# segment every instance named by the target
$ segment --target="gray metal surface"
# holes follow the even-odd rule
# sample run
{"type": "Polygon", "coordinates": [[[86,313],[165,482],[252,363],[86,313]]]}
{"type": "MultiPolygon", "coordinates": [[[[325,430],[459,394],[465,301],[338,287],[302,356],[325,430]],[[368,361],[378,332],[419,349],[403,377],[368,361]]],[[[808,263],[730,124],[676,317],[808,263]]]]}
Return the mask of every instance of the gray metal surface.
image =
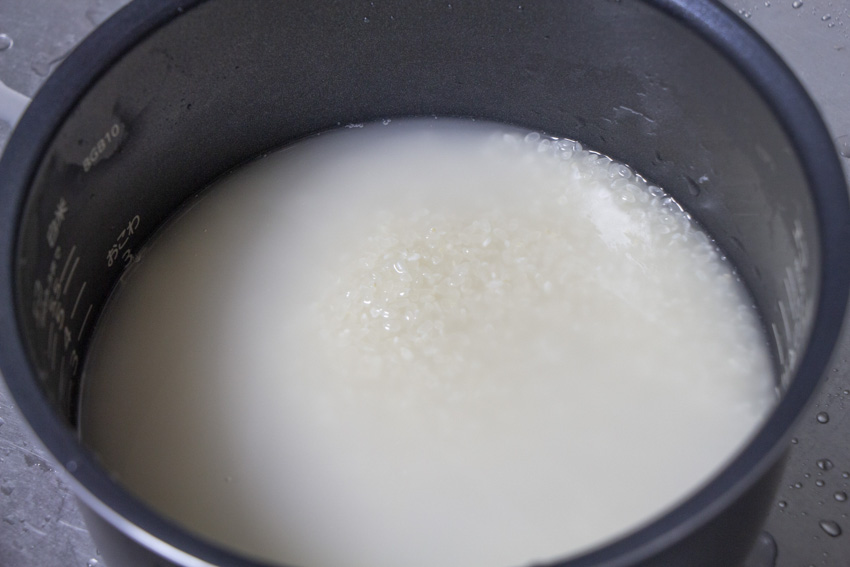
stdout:
{"type": "MultiPolygon", "coordinates": [[[[844,438],[850,427],[850,332],[845,331],[825,384],[816,401],[797,425],[785,477],[763,534],[748,561],[747,567],[850,566],[850,444],[844,438]]],[[[0,381],[0,567],[93,567],[103,563],[78,513],[76,502],[62,474],[29,431],[0,381]]],[[[819,105],[842,155],[846,174],[850,177],[850,0],[724,0],[770,42],[800,78],[819,105]]],[[[54,68],[80,40],[128,0],[0,0],[0,79],[10,87],[31,97],[54,68]]],[[[0,150],[11,132],[9,125],[0,120],[0,150]]]]}

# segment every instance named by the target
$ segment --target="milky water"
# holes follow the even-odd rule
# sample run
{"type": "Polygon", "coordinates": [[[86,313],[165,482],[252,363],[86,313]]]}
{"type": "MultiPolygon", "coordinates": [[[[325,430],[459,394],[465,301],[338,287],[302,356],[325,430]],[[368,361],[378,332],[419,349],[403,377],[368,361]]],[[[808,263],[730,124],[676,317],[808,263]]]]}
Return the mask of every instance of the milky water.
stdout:
{"type": "Polygon", "coordinates": [[[670,198],[628,168],[572,143],[490,124],[441,120],[415,120],[348,128],[316,137],[255,162],[216,185],[162,232],[125,276],[99,325],[86,365],[81,416],[83,438],[127,487],[166,515],[211,538],[264,559],[309,567],[462,567],[516,565],[568,555],[635,528],[667,509],[704,483],[741,447],[773,403],[773,380],[764,338],[748,297],[720,253],[670,198]]]}

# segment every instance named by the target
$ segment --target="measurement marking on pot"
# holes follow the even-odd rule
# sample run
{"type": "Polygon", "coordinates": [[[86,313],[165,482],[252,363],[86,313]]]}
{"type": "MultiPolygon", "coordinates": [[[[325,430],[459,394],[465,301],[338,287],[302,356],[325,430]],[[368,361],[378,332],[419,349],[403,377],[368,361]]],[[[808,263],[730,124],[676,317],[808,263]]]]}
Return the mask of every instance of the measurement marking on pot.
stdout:
{"type": "Polygon", "coordinates": [[[57,289],[62,289],[62,283],[64,282],[66,273],[70,262],[76,251],[76,246],[72,246],[71,250],[66,258],[66,261],[60,274],[59,279],[57,283],[57,289]]]}
{"type": "Polygon", "coordinates": [[[791,326],[785,305],[784,301],[778,301],[777,305],[780,313],[786,338],[790,339],[792,337],[791,326]]]}
{"type": "Polygon", "coordinates": [[[60,198],[56,206],[54,213],[54,217],[48,225],[46,235],[46,239],[51,249],[55,246],[58,239],[61,226],[64,221],[69,210],[68,204],[64,198],[60,198]]]}
{"type": "Polygon", "coordinates": [[[72,376],[76,374],[79,362],[79,356],[76,349],[72,349],[69,355],[69,360],[68,364],[71,366],[71,370],[72,376]]]}
{"type": "MultiPolygon", "coordinates": [[[[54,336],[54,323],[55,322],[51,321],[48,331],[48,334],[47,351],[49,355],[52,351],[52,340],[54,336]]],[[[51,363],[52,365],[52,360],[51,363]]]]}
{"type": "Polygon", "coordinates": [[[58,342],[58,335],[54,330],[51,331],[52,339],[52,348],[50,353],[50,357],[51,369],[55,371],[56,363],[56,353],[58,342]]]}
{"type": "Polygon", "coordinates": [[[68,279],[65,284],[63,291],[63,295],[66,295],[76,269],[79,262],[79,256],[75,259],[71,268],[71,272],[69,274],[68,279]]]}
{"type": "MultiPolygon", "coordinates": [[[[785,364],[784,350],[782,338],[775,323],[771,323],[771,328],[775,339],[776,349],[779,358],[780,366],[784,368],[785,364]]],[[[781,305],[781,302],[778,304],[781,305]]]]}
{"type": "Polygon", "coordinates": [[[783,283],[786,291],[786,295],[788,299],[789,308],[791,311],[793,317],[799,312],[798,305],[801,301],[795,274],[791,267],[786,267],[786,277],[783,283]]]}
{"type": "Polygon", "coordinates": [[[74,304],[73,308],[71,312],[70,319],[73,319],[75,315],[80,299],[87,285],[87,281],[84,281],[81,286],[74,304]]]}
{"type": "Polygon", "coordinates": [[[82,324],[78,333],[77,340],[78,341],[80,340],[91,312],[93,306],[94,305],[90,304],[86,312],[86,314],[83,320],[82,324]]]}
{"type": "Polygon", "coordinates": [[[120,255],[124,262],[124,266],[129,265],[135,257],[130,247],[128,244],[131,238],[136,232],[140,223],[140,215],[135,215],[128,223],[124,229],[119,233],[111,247],[107,253],[107,266],[111,268],[120,255]],[[123,249],[123,254],[120,253],[123,249]]]}
{"type": "Polygon", "coordinates": [[[63,347],[63,351],[67,352],[71,342],[71,333],[69,328],[66,326],[62,329],[63,347]]]}

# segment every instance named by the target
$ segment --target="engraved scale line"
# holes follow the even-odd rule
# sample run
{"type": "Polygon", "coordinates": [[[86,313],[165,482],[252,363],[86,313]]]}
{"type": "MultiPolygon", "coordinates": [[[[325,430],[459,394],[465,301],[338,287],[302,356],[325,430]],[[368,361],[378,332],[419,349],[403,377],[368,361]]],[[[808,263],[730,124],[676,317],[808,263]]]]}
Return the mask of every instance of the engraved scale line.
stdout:
{"type": "Polygon", "coordinates": [[[81,326],[78,334],[77,341],[79,341],[85,328],[93,306],[94,305],[90,304],[87,311],[81,326]]]}
{"type": "Polygon", "coordinates": [[[71,281],[72,281],[75,271],[79,262],[79,255],[75,259],[70,272],[64,286],[63,291],[63,295],[67,294],[68,289],[71,281]]]}
{"type": "Polygon", "coordinates": [[[61,286],[65,279],[66,272],[70,263],[70,262],[74,255],[76,250],[76,244],[71,249],[67,257],[59,279],[59,285],[61,286]]]}
{"type": "Polygon", "coordinates": [[[80,288],[76,299],[70,315],[70,319],[73,319],[75,315],[80,299],[87,285],[87,281],[84,281],[80,288]]]}

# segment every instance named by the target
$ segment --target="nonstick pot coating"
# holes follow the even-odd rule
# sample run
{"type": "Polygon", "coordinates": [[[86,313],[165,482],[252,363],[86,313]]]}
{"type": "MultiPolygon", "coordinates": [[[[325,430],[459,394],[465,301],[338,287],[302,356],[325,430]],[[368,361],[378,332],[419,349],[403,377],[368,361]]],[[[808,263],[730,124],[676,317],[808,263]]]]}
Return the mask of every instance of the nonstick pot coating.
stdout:
{"type": "Polygon", "coordinates": [[[113,482],[76,440],[74,430],[80,372],[91,330],[110,290],[145,239],[179,207],[217,177],[257,155],[316,132],[348,124],[404,116],[468,117],[509,123],[573,139],[624,162],[666,189],[707,229],[734,262],[760,310],[775,359],[782,402],[750,446],[709,486],[665,517],[628,538],[563,565],[731,565],[744,554],[772,494],[782,440],[825,368],[841,321],[849,280],[839,252],[850,218],[842,175],[830,140],[809,98],[775,55],[732,14],[712,2],[614,1],[450,3],[210,1],[137,0],[96,31],[52,76],[21,121],[0,163],[2,244],[2,368],[15,399],[42,440],[79,483],[82,498],[93,511],[92,521],[127,535],[110,537],[116,549],[132,550],[140,538],[176,563],[187,564],[186,553],[216,564],[246,565],[246,561],[197,539],[153,514],[113,482]]]}

